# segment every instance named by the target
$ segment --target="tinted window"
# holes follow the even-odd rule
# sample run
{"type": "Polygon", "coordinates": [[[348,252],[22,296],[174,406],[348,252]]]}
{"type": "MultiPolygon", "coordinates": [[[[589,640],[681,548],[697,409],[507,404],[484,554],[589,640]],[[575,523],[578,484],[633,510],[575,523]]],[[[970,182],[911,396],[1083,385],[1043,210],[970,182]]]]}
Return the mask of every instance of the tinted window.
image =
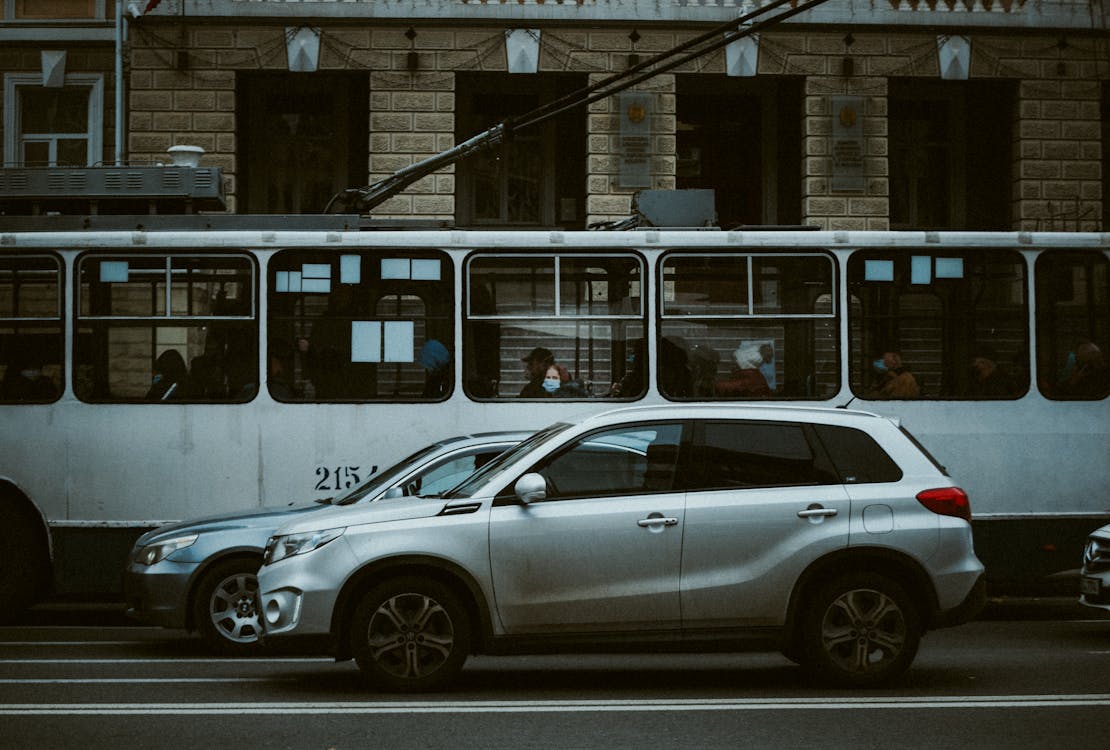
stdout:
{"type": "Polygon", "coordinates": [[[839,483],[837,477],[824,459],[817,455],[808,441],[803,425],[784,423],[762,423],[739,421],[709,422],[701,426],[694,450],[695,483],[698,489],[714,489],[829,484],[839,483]]]}
{"type": "Polygon", "coordinates": [[[865,483],[896,482],[902,478],[902,471],[870,435],[857,429],[828,425],[815,425],[814,429],[834,464],[843,482],[848,483],[865,483]]]}
{"type": "Polygon", "coordinates": [[[593,433],[579,440],[568,449],[545,461],[534,469],[548,481],[548,499],[560,499],[669,491],[675,487],[676,468],[682,431],[681,424],[658,424],[629,426],[593,433]]]}

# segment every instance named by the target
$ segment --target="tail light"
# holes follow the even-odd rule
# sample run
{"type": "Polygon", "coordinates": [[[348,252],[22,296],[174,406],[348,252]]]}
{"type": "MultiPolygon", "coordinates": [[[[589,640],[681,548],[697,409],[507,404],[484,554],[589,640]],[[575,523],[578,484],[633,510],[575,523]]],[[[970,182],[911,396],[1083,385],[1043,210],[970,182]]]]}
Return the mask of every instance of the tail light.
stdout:
{"type": "Polygon", "coordinates": [[[957,517],[971,522],[971,514],[969,498],[963,490],[957,487],[949,487],[922,491],[916,495],[916,499],[925,507],[936,514],[957,517]]]}

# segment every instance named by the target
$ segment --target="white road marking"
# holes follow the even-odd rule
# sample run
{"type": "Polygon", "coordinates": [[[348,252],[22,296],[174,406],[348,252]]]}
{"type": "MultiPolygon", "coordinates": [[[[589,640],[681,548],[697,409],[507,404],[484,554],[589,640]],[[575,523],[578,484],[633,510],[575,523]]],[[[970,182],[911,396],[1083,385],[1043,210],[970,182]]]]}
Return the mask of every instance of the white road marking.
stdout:
{"type": "Polygon", "coordinates": [[[256,678],[96,678],[86,679],[72,678],[36,679],[32,678],[20,679],[0,679],[0,684],[145,684],[164,683],[168,684],[187,683],[264,683],[290,681],[294,681],[298,678],[273,678],[260,677],[256,678]]]}
{"type": "Polygon", "coordinates": [[[0,665],[13,664],[162,664],[208,663],[219,664],[248,663],[252,664],[321,662],[330,663],[336,662],[333,658],[323,657],[313,657],[273,658],[263,657],[241,658],[189,658],[168,657],[164,658],[112,658],[90,659],[75,658],[71,659],[61,658],[38,658],[16,659],[0,658],[0,665]]]}
{"type": "Polygon", "coordinates": [[[179,715],[418,714],[532,713],[570,712],[575,713],[630,712],[853,710],[897,710],[920,709],[1069,707],[1110,706],[1110,694],[1073,695],[952,696],[909,698],[804,698],[796,699],[636,700],[466,701],[322,702],[252,703],[131,703],[11,704],[0,707],[0,716],[179,715]]]}

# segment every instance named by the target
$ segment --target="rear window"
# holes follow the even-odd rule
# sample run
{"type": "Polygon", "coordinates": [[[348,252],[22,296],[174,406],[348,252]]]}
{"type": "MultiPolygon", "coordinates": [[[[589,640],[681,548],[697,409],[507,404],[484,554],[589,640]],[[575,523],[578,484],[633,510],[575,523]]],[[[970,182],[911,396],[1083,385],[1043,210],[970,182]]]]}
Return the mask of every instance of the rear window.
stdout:
{"type": "Polygon", "coordinates": [[[902,478],[902,471],[898,466],[870,435],[857,429],[830,425],[814,425],[814,429],[837,469],[842,481],[847,484],[897,482],[902,478]]]}

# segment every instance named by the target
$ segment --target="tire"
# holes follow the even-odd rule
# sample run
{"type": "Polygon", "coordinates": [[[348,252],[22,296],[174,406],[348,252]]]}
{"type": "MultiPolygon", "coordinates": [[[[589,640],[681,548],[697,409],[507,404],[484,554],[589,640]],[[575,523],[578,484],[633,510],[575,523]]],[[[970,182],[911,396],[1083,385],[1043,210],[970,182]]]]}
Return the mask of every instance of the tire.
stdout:
{"type": "Polygon", "coordinates": [[[206,571],[198,583],[193,601],[193,622],[208,648],[216,653],[226,655],[249,655],[259,652],[260,616],[257,573],[261,561],[253,558],[237,558],[218,562],[206,571]]]}
{"type": "Polygon", "coordinates": [[[0,528],[5,529],[5,541],[0,547],[0,623],[14,622],[28,608],[49,594],[51,582],[49,556],[40,522],[32,516],[33,511],[27,510],[8,497],[0,496],[0,528]]]}
{"type": "Polygon", "coordinates": [[[370,590],[360,601],[355,610],[350,633],[351,652],[367,680],[373,687],[396,692],[421,692],[443,689],[459,674],[470,651],[471,625],[467,612],[456,594],[448,587],[435,581],[414,577],[406,577],[382,583],[370,590]]]}
{"type": "Polygon", "coordinates": [[[917,608],[900,584],[882,575],[864,572],[843,575],[820,588],[810,603],[802,627],[801,655],[803,665],[822,681],[845,687],[867,687],[880,685],[898,677],[908,669],[918,650],[922,631],[917,608]]]}

